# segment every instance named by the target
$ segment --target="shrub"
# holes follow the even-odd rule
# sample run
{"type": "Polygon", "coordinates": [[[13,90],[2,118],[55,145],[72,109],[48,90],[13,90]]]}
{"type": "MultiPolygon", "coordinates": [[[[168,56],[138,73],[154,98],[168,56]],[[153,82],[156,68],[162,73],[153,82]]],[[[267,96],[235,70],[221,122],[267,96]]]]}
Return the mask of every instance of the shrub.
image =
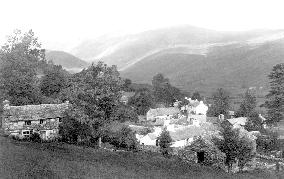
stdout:
{"type": "Polygon", "coordinates": [[[158,138],[158,143],[160,147],[160,149],[162,153],[164,156],[168,156],[171,150],[170,146],[172,142],[172,139],[169,133],[166,129],[164,129],[158,138]]]}
{"type": "Polygon", "coordinates": [[[264,130],[264,135],[259,136],[256,141],[257,145],[257,150],[260,152],[269,152],[277,150],[279,150],[280,146],[279,139],[278,141],[278,136],[277,132],[273,132],[273,131],[266,130],[265,132],[264,130]]]}
{"type": "Polygon", "coordinates": [[[37,133],[35,132],[31,134],[29,139],[31,140],[29,141],[36,142],[40,142],[41,140],[40,135],[37,133]]]}
{"type": "Polygon", "coordinates": [[[10,137],[14,140],[16,140],[20,141],[21,140],[19,136],[17,135],[13,135],[10,137]]]}
{"type": "Polygon", "coordinates": [[[120,131],[113,132],[109,132],[109,135],[105,137],[105,140],[108,140],[110,144],[116,147],[117,148],[123,148],[128,150],[132,150],[136,151],[138,148],[138,142],[136,138],[135,134],[129,127],[125,126],[124,125],[120,131]]]}

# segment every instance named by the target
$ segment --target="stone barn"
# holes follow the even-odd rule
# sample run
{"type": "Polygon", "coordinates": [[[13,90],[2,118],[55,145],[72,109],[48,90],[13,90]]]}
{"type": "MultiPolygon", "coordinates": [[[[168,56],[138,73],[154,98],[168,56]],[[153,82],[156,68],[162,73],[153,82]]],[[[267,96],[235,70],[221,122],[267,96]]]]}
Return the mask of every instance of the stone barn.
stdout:
{"type": "Polygon", "coordinates": [[[224,166],[225,154],[220,151],[211,141],[200,136],[196,137],[195,137],[191,144],[187,146],[179,152],[179,156],[183,159],[187,161],[199,163],[205,165],[214,165],[219,166],[223,168],[224,166]]]}

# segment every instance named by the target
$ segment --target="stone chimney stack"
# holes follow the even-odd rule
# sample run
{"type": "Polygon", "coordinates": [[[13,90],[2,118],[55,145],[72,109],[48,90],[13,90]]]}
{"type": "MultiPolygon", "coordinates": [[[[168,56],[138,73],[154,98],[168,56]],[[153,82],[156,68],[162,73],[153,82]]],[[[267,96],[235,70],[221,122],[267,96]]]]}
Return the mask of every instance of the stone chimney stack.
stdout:
{"type": "Polygon", "coordinates": [[[8,100],[4,100],[3,103],[3,108],[8,108],[10,106],[10,102],[8,100]]]}
{"type": "Polygon", "coordinates": [[[222,122],[223,122],[225,118],[223,114],[220,114],[218,117],[219,121],[222,122]]]}

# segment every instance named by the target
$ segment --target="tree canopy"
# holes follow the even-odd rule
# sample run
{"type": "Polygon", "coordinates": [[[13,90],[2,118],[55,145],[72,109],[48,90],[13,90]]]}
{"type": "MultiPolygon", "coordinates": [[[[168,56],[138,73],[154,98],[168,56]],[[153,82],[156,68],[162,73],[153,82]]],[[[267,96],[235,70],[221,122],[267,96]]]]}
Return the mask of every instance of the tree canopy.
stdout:
{"type": "Polygon", "coordinates": [[[41,44],[39,43],[37,38],[32,30],[28,31],[27,33],[23,33],[19,30],[16,30],[13,35],[9,37],[5,45],[1,47],[0,54],[0,87],[2,94],[4,94],[13,105],[37,104],[41,103],[41,95],[40,90],[37,85],[39,81],[36,75],[38,64],[43,61],[45,61],[45,50],[41,48],[41,44]]]}

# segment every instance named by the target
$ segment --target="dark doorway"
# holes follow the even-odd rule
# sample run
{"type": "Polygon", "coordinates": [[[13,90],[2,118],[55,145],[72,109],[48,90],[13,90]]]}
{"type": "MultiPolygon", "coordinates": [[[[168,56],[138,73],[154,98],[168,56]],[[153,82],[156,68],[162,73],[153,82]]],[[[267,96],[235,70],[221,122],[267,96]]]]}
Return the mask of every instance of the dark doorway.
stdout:
{"type": "Polygon", "coordinates": [[[203,163],[205,158],[204,155],[205,157],[205,152],[201,151],[202,152],[197,152],[198,163],[203,163]]]}

